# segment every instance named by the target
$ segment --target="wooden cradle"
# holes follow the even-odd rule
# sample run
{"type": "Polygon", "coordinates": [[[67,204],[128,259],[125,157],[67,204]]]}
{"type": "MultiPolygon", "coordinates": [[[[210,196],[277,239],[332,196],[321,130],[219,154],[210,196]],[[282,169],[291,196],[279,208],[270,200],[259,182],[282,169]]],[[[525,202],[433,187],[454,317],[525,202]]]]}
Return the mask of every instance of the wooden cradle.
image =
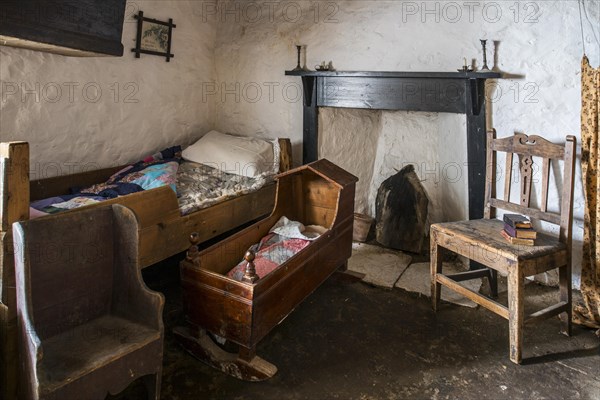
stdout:
{"type": "MultiPolygon", "coordinates": [[[[191,234],[192,245],[185,260],[181,264],[181,275],[185,316],[190,325],[185,328],[176,328],[175,333],[180,342],[190,353],[216,368],[240,379],[256,381],[267,379],[276,373],[277,368],[254,354],[257,343],[287,316],[303,300],[330,276],[338,268],[344,268],[351,253],[355,185],[357,178],[328,161],[324,159],[278,175],[276,203],[271,215],[217,244],[201,252],[197,250],[197,235],[191,234]],[[320,225],[328,229],[325,233],[287,261],[260,279],[255,274],[252,263],[248,263],[243,283],[226,277],[227,272],[242,260],[248,248],[259,241],[283,215],[306,225],[320,225]],[[220,336],[240,346],[239,354],[226,353],[209,338],[206,331],[220,336]]],[[[246,261],[252,261],[252,254],[246,254],[246,261]]]]}
{"type": "MultiPolygon", "coordinates": [[[[74,174],[30,181],[29,145],[25,142],[2,142],[0,148],[0,398],[11,399],[16,397],[17,367],[18,362],[15,276],[12,240],[12,223],[29,219],[29,205],[31,201],[64,194],[72,187],[83,187],[105,181],[123,167],[114,167],[74,174]]],[[[176,195],[168,186],[140,192],[63,212],[59,216],[85,209],[116,203],[129,207],[134,211],[139,221],[139,265],[144,268],[186,250],[189,246],[188,233],[197,230],[200,241],[207,241],[270,213],[275,200],[275,186],[273,182],[255,192],[230,199],[187,215],[181,216],[176,195]]],[[[281,138],[279,142],[281,150],[280,157],[280,172],[287,171],[292,163],[290,140],[281,138]]]]}

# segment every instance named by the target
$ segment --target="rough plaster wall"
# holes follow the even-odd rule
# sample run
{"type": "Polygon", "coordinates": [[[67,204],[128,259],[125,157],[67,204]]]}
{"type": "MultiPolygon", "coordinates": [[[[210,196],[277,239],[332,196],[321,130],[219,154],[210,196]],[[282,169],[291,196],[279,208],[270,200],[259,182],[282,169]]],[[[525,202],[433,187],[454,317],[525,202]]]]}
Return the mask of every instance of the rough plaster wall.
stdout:
{"type": "Polygon", "coordinates": [[[200,1],[137,1],[128,3],[122,39],[125,49],[123,57],[76,58],[2,46],[0,50],[0,79],[2,83],[2,100],[0,104],[0,133],[2,141],[15,140],[28,140],[31,146],[32,178],[69,173],[130,162],[150,152],[179,143],[185,144],[213,127],[214,106],[202,101],[200,81],[214,79],[214,48],[216,33],[216,22],[202,23],[200,1]],[[168,63],[161,57],[142,55],[142,59],[135,59],[130,49],[135,45],[136,22],[132,16],[142,9],[148,17],[159,19],[173,18],[177,26],[174,30],[172,48],[175,58],[168,63]],[[71,97],[68,85],[74,88],[71,97]],[[19,90],[13,94],[15,86],[19,90]]]}
{"type": "MultiPolygon", "coordinates": [[[[496,128],[500,136],[512,135],[515,130],[540,134],[559,143],[567,133],[579,137],[581,39],[577,1],[524,2],[362,1],[253,3],[262,5],[262,15],[238,2],[222,1],[221,9],[228,8],[230,14],[218,13],[213,17],[219,21],[216,58],[217,78],[220,83],[264,86],[267,81],[279,84],[272,97],[264,93],[258,101],[248,102],[242,95],[236,103],[231,95],[222,98],[217,108],[216,125],[222,129],[274,137],[285,133],[293,139],[296,160],[300,158],[302,133],[302,106],[292,93],[284,97],[281,88],[285,85],[299,85],[299,79],[283,76],[284,70],[293,68],[296,63],[294,44],[308,45],[307,64],[311,68],[322,60],[332,60],[338,70],[451,71],[462,65],[462,58],[482,60],[479,38],[488,38],[488,63],[508,75],[488,90],[492,100],[489,106],[488,124],[496,128]],[[496,56],[492,56],[493,40],[499,41],[496,56]]],[[[388,155],[376,154],[371,189],[399,164],[419,157],[420,162],[445,164],[452,163],[462,164],[466,159],[463,121],[453,117],[407,114],[408,121],[402,122],[395,112],[389,117],[384,114],[379,149],[392,149],[388,155]],[[407,145],[414,153],[403,150],[399,139],[390,137],[391,133],[410,138],[422,138],[423,148],[407,145]],[[401,133],[389,123],[393,120],[408,131],[401,133]]],[[[463,179],[454,182],[447,180],[435,185],[425,182],[433,204],[445,204],[432,210],[432,219],[457,219],[466,216],[466,171],[462,170],[463,179]]],[[[599,28],[600,1],[585,0],[592,25],[586,23],[585,34],[587,53],[593,65],[600,64],[600,52],[591,30],[599,28]]],[[[577,275],[581,257],[583,201],[579,160],[575,196],[574,264],[577,275]]],[[[333,162],[348,164],[342,156],[333,162]]],[[[355,163],[356,168],[370,163],[355,163]]]]}
{"type": "Polygon", "coordinates": [[[355,204],[355,210],[359,212],[374,215],[369,206],[370,183],[373,176],[378,142],[381,129],[381,112],[373,110],[363,110],[328,108],[322,108],[320,114],[319,156],[331,160],[336,160],[339,166],[356,174],[359,179],[356,187],[355,204]]]}
{"type": "Polygon", "coordinates": [[[435,176],[429,176],[426,171],[430,169],[437,161],[437,137],[438,113],[418,113],[402,111],[396,112],[384,112],[382,127],[375,164],[375,172],[371,181],[369,197],[371,208],[371,215],[375,215],[375,202],[378,188],[385,179],[394,174],[408,164],[415,164],[415,171],[420,178],[430,200],[429,209],[429,220],[442,220],[442,202],[435,176]]]}

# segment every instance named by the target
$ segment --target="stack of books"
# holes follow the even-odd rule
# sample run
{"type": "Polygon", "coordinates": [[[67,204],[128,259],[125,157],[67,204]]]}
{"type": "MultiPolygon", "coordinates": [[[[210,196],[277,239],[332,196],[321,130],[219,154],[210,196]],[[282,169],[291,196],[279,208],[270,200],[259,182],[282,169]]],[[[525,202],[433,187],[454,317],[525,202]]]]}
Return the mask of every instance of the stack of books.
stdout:
{"type": "Polygon", "coordinates": [[[537,232],[532,228],[531,221],[525,216],[517,214],[505,214],[503,218],[504,222],[504,228],[501,232],[501,234],[506,240],[512,244],[533,246],[537,237],[537,232]]]}

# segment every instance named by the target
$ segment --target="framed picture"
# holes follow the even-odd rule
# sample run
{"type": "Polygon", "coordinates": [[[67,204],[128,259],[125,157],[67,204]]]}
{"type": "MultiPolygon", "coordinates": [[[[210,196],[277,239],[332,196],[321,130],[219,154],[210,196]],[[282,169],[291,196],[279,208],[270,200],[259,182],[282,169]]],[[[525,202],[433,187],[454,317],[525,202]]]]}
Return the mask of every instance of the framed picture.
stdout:
{"type": "Polygon", "coordinates": [[[172,31],[176,26],[171,19],[167,22],[157,20],[144,17],[143,12],[139,11],[137,15],[133,16],[138,20],[136,43],[136,47],[131,50],[135,53],[136,58],[140,58],[141,53],[166,57],[168,63],[175,56],[171,52],[171,45],[172,31]]]}

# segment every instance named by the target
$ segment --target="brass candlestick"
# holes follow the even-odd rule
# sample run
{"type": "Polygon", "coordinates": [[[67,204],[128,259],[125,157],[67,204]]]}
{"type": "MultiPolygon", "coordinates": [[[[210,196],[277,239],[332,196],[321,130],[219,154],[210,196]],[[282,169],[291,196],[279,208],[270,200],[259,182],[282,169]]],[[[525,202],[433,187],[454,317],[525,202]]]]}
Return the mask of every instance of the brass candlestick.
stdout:
{"type": "Polygon", "coordinates": [[[483,71],[490,71],[490,70],[487,64],[487,59],[486,48],[487,40],[481,39],[480,39],[483,49],[483,65],[481,69],[483,71]]]}
{"type": "Polygon", "coordinates": [[[300,45],[296,45],[297,51],[297,66],[292,70],[295,71],[302,71],[303,69],[301,65],[301,52],[302,46],[300,45]]]}

